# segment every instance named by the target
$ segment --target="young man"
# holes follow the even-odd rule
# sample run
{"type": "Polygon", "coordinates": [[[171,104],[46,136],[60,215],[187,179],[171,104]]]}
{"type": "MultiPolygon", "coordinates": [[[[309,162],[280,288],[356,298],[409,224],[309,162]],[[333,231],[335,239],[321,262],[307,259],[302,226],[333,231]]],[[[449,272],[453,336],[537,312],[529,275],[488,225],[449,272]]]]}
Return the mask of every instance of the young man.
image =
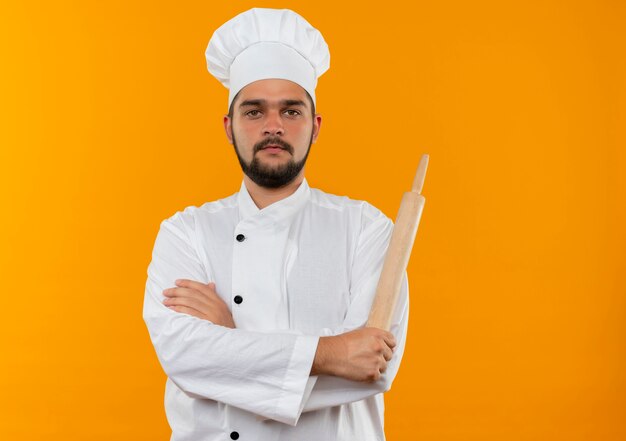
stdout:
{"type": "Polygon", "coordinates": [[[390,332],[365,327],[392,227],[391,221],[371,205],[311,189],[304,176],[304,166],[312,143],[317,139],[323,118],[314,111],[317,78],[329,67],[329,51],[320,33],[290,10],[252,9],[230,20],[214,33],[206,52],[210,72],[229,88],[229,115],[223,118],[225,130],[245,174],[238,194],[180,212],[161,223],[148,273],[143,314],[159,359],[167,376],[165,404],[173,440],[384,440],[382,392],[389,390],[403,354],[408,318],[408,299],[406,278],[390,332]]]}

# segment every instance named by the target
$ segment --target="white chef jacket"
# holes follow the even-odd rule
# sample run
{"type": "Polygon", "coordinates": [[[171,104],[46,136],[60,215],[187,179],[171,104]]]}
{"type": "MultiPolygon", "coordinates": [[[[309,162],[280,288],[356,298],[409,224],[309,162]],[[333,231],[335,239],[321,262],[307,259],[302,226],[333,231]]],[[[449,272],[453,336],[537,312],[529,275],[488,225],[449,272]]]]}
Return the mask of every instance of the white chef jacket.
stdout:
{"type": "Polygon", "coordinates": [[[305,179],[292,195],[261,210],[255,204],[243,183],[239,192],[224,199],[185,209],[162,222],[155,242],[146,285],[143,315],[159,360],[166,374],[165,403],[167,418],[172,430],[171,441],[205,441],[238,439],[242,441],[355,441],[384,440],[383,419],[383,392],[388,390],[397,372],[404,348],[408,317],[408,286],[405,274],[402,292],[394,314],[391,331],[397,339],[397,347],[385,373],[377,383],[362,383],[331,376],[309,376],[320,336],[334,335],[362,327],[367,321],[393,224],[382,212],[365,202],[331,195],[309,187],[305,179]],[[216,284],[216,291],[231,309],[236,329],[226,328],[187,314],[175,312],[163,305],[163,290],[175,286],[175,280],[181,278],[216,284]]]}

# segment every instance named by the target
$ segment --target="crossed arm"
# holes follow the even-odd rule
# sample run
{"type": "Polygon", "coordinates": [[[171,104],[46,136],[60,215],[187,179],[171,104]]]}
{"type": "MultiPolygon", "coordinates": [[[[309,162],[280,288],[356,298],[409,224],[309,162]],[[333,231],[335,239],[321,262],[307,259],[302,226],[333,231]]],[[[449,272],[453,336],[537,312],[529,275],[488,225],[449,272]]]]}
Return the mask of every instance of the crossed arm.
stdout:
{"type": "MultiPolygon", "coordinates": [[[[318,344],[310,375],[330,375],[355,381],[370,382],[377,381],[387,368],[387,362],[391,359],[396,343],[394,335],[389,332],[375,328],[361,328],[334,336],[321,337],[318,344]]],[[[231,312],[216,292],[214,283],[205,284],[197,281],[181,279],[176,281],[176,287],[167,289],[162,292],[165,297],[164,305],[179,313],[185,313],[224,327],[235,328],[231,312]]]]}
{"type": "Polygon", "coordinates": [[[367,251],[353,269],[354,282],[350,307],[343,323],[334,329],[320,329],[318,335],[303,335],[292,331],[256,332],[235,328],[230,312],[207,279],[209,273],[200,260],[190,237],[193,219],[186,220],[181,212],[161,224],[148,270],[143,316],[158,358],[167,376],[189,396],[215,400],[286,424],[295,425],[301,413],[363,399],[387,390],[397,371],[404,347],[408,314],[408,297],[406,280],[390,333],[372,328],[363,328],[369,309],[377,278],[376,268],[380,268],[389,232],[385,226],[378,225],[369,242],[361,244],[367,251]],[[187,281],[181,285],[174,283],[176,278],[187,281]]]}

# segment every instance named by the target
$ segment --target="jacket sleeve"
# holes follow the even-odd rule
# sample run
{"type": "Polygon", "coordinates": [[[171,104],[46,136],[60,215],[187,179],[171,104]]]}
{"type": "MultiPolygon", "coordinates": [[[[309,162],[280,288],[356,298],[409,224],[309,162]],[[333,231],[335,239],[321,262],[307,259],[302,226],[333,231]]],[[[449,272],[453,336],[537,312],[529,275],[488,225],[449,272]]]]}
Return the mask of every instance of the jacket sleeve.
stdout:
{"type": "MultiPolygon", "coordinates": [[[[365,326],[370,312],[393,226],[390,220],[380,212],[360,233],[351,272],[350,305],[343,324],[335,329],[324,329],[319,333],[323,336],[336,335],[365,326]]],[[[303,412],[339,405],[360,400],[379,393],[388,391],[398,371],[406,342],[409,310],[408,295],[408,281],[405,273],[399,298],[395,309],[390,330],[395,336],[397,344],[392,358],[388,363],[386,371],[377,382],[370,383],[356,382],[337,377],[321,375],[310,379],[303,403],[303,412]]]]}
{"type": "Polygon", "coordinates": [[[208,275],[199,258],[189,235],[184,212],[179,212],[171,218],[162,222],[154,246],[146,284],[143,311],[143,316],[158,358],[165,373],[180,389],[193,396],[218,401],[286,424],[295,425],[300,413],[319,337],[284,333],[259,333],[223,327],[190,315],[176,312],[163,305],[163,290],[174,286],[175,279],[184,278],[206,282],[208,275]]]}

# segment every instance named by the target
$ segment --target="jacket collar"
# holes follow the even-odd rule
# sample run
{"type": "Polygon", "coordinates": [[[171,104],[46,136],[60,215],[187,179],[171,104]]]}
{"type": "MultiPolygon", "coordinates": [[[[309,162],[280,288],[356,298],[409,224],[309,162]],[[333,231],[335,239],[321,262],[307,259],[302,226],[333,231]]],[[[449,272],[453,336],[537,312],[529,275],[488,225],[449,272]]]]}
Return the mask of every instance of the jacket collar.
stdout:
{"type": "Polygon", "coordinates": [[[262,209],[258,208],[251,197],[243,181],[239,192],[237,196],[239,211],[239,221],[249,221],[258,226],[273,223],[279,223],[288,222],[305,204],[309,200],[310,194],[310,189],[306,177],[295,192],[289,196],[262,209]]]}

